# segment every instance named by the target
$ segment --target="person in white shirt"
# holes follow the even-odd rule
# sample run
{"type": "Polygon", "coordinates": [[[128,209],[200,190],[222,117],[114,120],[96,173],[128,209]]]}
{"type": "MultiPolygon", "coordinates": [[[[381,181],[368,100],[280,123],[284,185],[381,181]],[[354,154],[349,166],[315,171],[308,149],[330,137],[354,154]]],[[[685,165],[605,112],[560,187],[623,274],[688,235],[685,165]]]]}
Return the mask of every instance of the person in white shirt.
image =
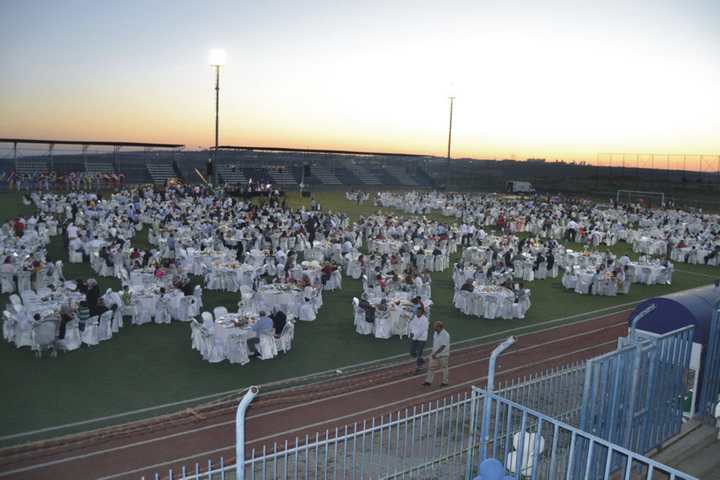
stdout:
{"type": "Polygon", "coordinates": [[[578,224],[573,220],[572,219],[567,223],[566,228],[566,239],[570,241],[575,242],[578,228],[578,224]]]}
{"type": "Polygon", "coordinates": [[[450,334],[445,330],[442,322],[438,321],[434,323],[433,345],[432,346],[430,364],[423,385],[428,386],[432,385],[434,376],[434,369],[442,369],[443,376],[442,381],[442,386],[447,386],[449,375],[448,363],[450,350],[450,334]]]}
{"type": "Polygon", "coordinates": [[[424,347],[427,340],[429,325],[428,317],[424,313],[423,309],[418,309],[415,315],[409,323],[408,327],[410,340],[411,340],[410,353],[411,357],[416,358],[416,372],[420,371],[425,360],[422,357],[424,347]]]}

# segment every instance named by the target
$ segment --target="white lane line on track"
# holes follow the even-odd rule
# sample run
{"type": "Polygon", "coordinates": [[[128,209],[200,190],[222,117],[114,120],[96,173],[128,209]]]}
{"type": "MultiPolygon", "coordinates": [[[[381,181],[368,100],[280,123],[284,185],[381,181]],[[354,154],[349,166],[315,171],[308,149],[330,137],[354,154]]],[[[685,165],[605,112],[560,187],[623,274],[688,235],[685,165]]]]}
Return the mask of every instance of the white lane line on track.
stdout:
{"type": "MultiPolygon", "coordinates": [[[[358,412],[341,416],[325,421],[317,422],[296,428],[254,439],[251,443],[260,443],[275,438],[281,437],[295,432],[333,423],[366,414],[410,401],[417,400],[441,392],[453,390],[463,386],[469,386],[474,383],[487,379],[486,375],[450,386],[429,391],[414,396],[391,402],[378,407],[371,408],[358,412]]],[[[135,469],[128,471],[98,478],[97,480],[111,480],[138,473],[143,471],[152,470],[165,466],[189,460],[194,458],[203,457],[226,450],[235,450],[235,443],[227,446],[189,456],[135,469]]],[[[555,360],[586,351],[595,349],[602,346],[613,345],[617,344],[615,339],[607,342],[551,357],[547,360],[555,360]]],[[[524,369],[537,363],[533,363],[511,368],[500,372],[504,374],[524,369]]]]}
{"type": "MultiPolygon", "coordinates": [[[[19,473],[84,459],[146,445],[192,434],[211,429],[224,427],[235,423],[231,420],[171,434],[115,447],[105,449],[34,465],[0,473],[1,478],[15,473],[19,473]]],[[[319,403],[334,400],[359,393],[366,392],[413,380],[423,375],[415,375],[413,376],[392,381],[318,399],[298,405],[294,405],[257,414],[248,416],[247,420],[273,415],[319,403]]],[[[619,322],[612,325],[559,338],[555,338],[547,342],[509,351],[504,355],[517,354],[574,338],[581,337],[604,330],[613,326],[625,324],[625,322],[619,322]]],[[[450,366],[451,370],[482,362],[488,361],[489,355],[482,358],[450,366]]],[[[399,402],[392,402],[372,409],[376,410],[399,402]]],[[[576,353],[589,349],[595,348],[595,346],[571,352],[576,353]]],[[[427,392],[432,393],[445,390],[444,389],[427,392]]],[[[469,383],[465,382],[454,386],[455,387],[469,383]]],[[[567,353],[558,357],[568,356],[567,353]]],[[[552,356],[549,360],[556,358],[552,356]]],[[[513,371],[518,368],[508,370],[513,371]]]]}
{"type": "MultiPolygon", "coordinates": [[[[33,430],[4,436],[0,436],[0,442],[25,437],[92,424],[164,409],[188,403],[194,403],[209,399],[239,393],[245,389],[236,389],[202,396],[144,408],[96,418],[33,430]]],[[[529,330],[528,334],[540,333],[561,327],[574,325],[599,318],[595,317],[574,322],[537,330],[531,330],[536,327],[552,325],[564,321],[604,312],[613,312],[606,315],[621,313],[628,310],[612,311],[637,304],[652,297],[647,297],[646,299],[630,302],[563,317],[557,318],[531,325],[527,325],[456,342],[454,345],[457,346],[490,338],[498,337],[529,330]]],[[[394,356],[386,357],[376,360],[340,367],[340,370],[349,370],[365,366],[382,363],[406,357],[406,354],[399,354],[394,356]]],[[[289,381],[296,381],[318,375],[322,375],[335,372],[336,368],[307,375],[264,384],[265,387],[289,381]]],[[[469,348],[477,348],[476,344],[469,348]]],[[[462,350],[455,348],[456,352],[462,350]]]]}

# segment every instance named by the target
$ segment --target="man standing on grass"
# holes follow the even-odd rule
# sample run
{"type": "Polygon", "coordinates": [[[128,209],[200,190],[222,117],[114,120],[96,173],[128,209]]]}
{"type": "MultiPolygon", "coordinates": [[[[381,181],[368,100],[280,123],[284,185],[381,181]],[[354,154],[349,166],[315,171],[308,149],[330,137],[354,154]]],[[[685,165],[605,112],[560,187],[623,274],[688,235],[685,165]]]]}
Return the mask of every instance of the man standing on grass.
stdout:
{"type": "Polygon", "coordinates": [[[424,309],[418,309],[409,324],[409,336],[411,340],[410,355],[416,359],[416,372],[420,372],[425,360],[422,357],[425,344],[427,340],[429,325],[428,317],[424,313],[424,309]]]}
{"type": "Polygon", "coordinates": [[[448,368],[448,364],[450,349],[450,334],[445,330],[442,322],[438,321],[434,323],[434,330],[432,350],[428,371],[423,385],[428,386],[432,385],[434,376],[434,370],[441,368],[443,374],[442,385],[447,387],[449,373],[448,368]]]}

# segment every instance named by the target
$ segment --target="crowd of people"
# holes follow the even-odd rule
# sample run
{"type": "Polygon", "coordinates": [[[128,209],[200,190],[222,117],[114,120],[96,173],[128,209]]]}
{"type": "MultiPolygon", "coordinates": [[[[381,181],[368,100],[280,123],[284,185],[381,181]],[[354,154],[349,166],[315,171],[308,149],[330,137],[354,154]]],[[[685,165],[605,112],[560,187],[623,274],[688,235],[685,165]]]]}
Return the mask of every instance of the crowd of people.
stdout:
{"type": "MultiPolygon", "coordinates": [[[[599,205],[588,201],[553,197],[509,198],[483,194],[403,193],[380,192],[375,205],[395,208],[416,215],[408,217],[378,213],[352,221],[345,213],[324,211],[313,197],[310,208],[291,209],[284,197],[273,195],[259,199],[240,198],[206,186],[127,187],[103,198],[93,191],[47,192],[32,189],[25,197],[38,208],[35,215],[6,223],[1,230],[4,258],[0,273],[4,292],[19,291],[28,306],[39,299],[25,292],[34,290],[49,308],[30,311],[29,324],[45,321],[44,314],[58,319],[60,340],[77,318],[81,335],[89,318],[108,318],[110,329],[120,328],[123,316],[133,323],[191,321],[203,312],[203,321],[193,333],[193,345],[212,361],[236,358],[236,354],[210,344],[222,336],[224,342],[237,342],[237,335],[220,335],[223,328],[242,327],[250,353],[262,347],[262,338],[268,334],[279,336],[297,321],[313,321],[323,303],[322,294],[342,287],[342,274],[362,281],[362,292],[352,305],[356,332],[381,338],[410,336],[417,367],[422,368],[423,326],[429,329],[432,304],[432,273],[449,269],[451,255],[460,254],[453,268],[453,303],[464,313],[485,318],[523,318],[530,306],[530,284],[538,279],[562,277],[562,284],[581,294],[626,294],[631,283],[670,283],[673,260],[717,265],[720,250],[718,216],[672,209],[651,210],[640,206],[599,205]],[[122,290],[102,292],[94,279],[65,280],[61,264],[45,259],[50,237],[61,233],[70,263],[88,263],[99,277],[115,277],[121,281],[122,290]],[[202,287],[238,293],[238,311],[202,312],[202,287]],[[625,241],[640,257],[639,261],[613,255],[607,247],[625,241]],[[423,216],[435,212],[456,218],[456,222],[439,221],[423,216]],[[147,231],[147,243],[136,243],[138,232],[147,231]],[[605,285],[611,280],[617,285],[614,290],[605,285]]],[[[370,198],[366,192],[347,192],[346,199],[361,202],[370,198]]],[[[19,317],[23,306],[16,303],[13,314],[19,317]]],[[[19,336],[26,343],[27,324],[19,336]]],[[[15,338],[15,332],[6,331],[6,338],[15,338]]]]}
{"type": "Polygon", "coordinates": [[[125,183],[125,173],[107,173],[78,171],[70,172],[60,175],[53,171],[38,171],[30,173],[18,173],[14,172],[4,173],[0,177],[0,182],[6,182],[9,188],[27,192],[58,190],[70,191],[75,190],[84,190],[89,191],[107,188],[121,188],[125,183]]]}

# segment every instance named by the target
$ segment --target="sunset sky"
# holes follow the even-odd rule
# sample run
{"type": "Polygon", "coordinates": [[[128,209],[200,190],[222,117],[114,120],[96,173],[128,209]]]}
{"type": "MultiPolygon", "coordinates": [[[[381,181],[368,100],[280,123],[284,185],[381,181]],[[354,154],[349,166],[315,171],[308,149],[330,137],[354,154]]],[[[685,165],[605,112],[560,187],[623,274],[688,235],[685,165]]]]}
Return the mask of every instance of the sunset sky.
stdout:
{"type": "Polygon", "coordinates": [[[311,1],[49,0],[1,0],[0,5],[0,96],[0,137],[176,142],[195,148],[213,143],[214,101],[212,69],[206,64],[209,48],[224,48],[229,58],[221,77],[221,144],[354,149],[445,155],[447,138],[449,95],[456,95],[452,155],[484,158],[517,156],[593,160],[599,152],[720,153],[720,0],[586,0],[311,1]]]}

